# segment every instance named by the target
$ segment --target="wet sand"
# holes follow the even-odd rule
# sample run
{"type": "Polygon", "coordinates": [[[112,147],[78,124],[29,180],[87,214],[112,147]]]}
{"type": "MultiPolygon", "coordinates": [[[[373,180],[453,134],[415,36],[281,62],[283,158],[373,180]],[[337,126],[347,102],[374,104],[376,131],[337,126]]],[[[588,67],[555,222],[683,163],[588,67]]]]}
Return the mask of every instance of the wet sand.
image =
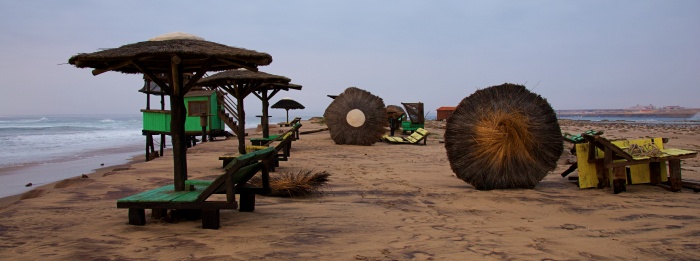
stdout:
{"type": "MultiPolygon", "coordinates": [[[[294,142],[290,161],[280,163],[277,173],[306,169],[330,172],[331,178],[322,195],[306,198],[278,198],[258,196],[255,212],[247,213],[226,210],[221,212],[221,229],[215,230],[201,229],[201,221],[182,221],[171,223],[148,217],[146,226],[132,226],[127,224],[127,209],[116,209],[117,199],[172,182],[172,157],[168,154],[156,160],[103,169],[87,178],[75,178],[36,189],[23,195],[24,200],[2,199],[12,203],[0,209],[0,250],[3,259],[58,260],[79,259],[218,260],[410,260],[587,259],[613,260],[644,259],[700,259],[700,194],[686,189],[677,193],[650,185],[630,185],[624,193],[614,195],[611,189],[580,189],[572,182],[558,175],[567,168],[570,155],[564,154],[557,169],[553,171],[532,190],[509,190],[479,191],[456,177],[450,169],[443,143],[438,143],[444,131],[442,122],[431,122],[426,128],[432,133],[426,146],[377,143],[370,147],[335,145],[326,131],[307,134],[294,142]]],[[[635,138],[649,136],[670,137],[669,147],[700,151],[700,129],[696,126],[633,125],[569,121],[561,121],[563,131],[578,133],[591,129],[603,130],[609,138],[635,138]]],[[[212,178],[222,172],[219,154],[236,149],[236,141],[232,139],[198,145],[188,151],[188,171],[191,178],[212,178]]],[[[700,180],[700,159],[683,160],[683,179],[700,180]]],[[[325,127],[305,121],[302,132],[325,127]]]]}

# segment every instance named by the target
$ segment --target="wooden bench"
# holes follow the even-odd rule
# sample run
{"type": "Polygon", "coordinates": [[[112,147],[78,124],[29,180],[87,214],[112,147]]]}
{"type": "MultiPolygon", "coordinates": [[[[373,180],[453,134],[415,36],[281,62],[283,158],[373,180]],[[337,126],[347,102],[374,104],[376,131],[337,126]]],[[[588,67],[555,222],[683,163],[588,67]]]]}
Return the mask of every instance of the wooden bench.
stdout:
{"type": "Polygon", "coordinates": [[[292,141],[295,141],[294,134],[303,125],[297,122],[293,127],[286,132],[281,135],[280,138],[271,141],[263,146],[247,146],[245,150],[250,151],[266,148],[270,146],[274,146],[276,151],[277,151],[277,155],[274,159],[270,167],[272,172],[274,172],[275,167],[279,167],[279,161],[288,161],[288,159],[291,155],[291,151],[292,141]]]}
{"type": "MultiPolygon", "coordinates": [[[[254,144],[250,146],[246,146],[246,151],[248,152],[258,150],[269,147],[273,145],[277,148],[279,161],[287,161],[287,158],[290,157],[291,145],[291,141],[299,139],[299,130],[302,124],[297,120],[301,118],[295,118],[295,124],[289,129],[285,132],[279,135],[275,139],[271,139],[264,143],[258,145],[254,144]],[[292,137],[290,140],[285,140],[288,134],[292,137]]],[[[234,153],[230,153],[219,156],[219,160],[222,160],[222,166],[225,167],[233,159],[237,157],[241,156],[241,154],[234,153]]],[[[274,166],[279,166],[278,160],[277,162],[276,160],[274,166]]]]}
{"type": "Polygon", "coordinates": [[[650,183],[658,186],[666,177],[666,165],[668,164],[670,191],[680,191],[682,187],[681,172],[681,160],[696,157],[698,152],[686,150],[669,148],[663,148],[663,138],[632,140],[610,141],[599,135],[590,135],[585,133],[581,135],[588,143],[576,145],[577,151],[579,174],[579,186],[584,188],[588,184],[596,183],[598,188],[610,186],[610,179],[612,175],[612,186],[615,194],[625,191],[628,180],[627,173],[628,168],[638,181],[635,183],[650,183]],[[630,148],[640,148],[641,145],[657,150],[647,155],[632,155],[635,153],[629,153],[630,148]]]}
{"type": "Polygon", "coordinates": [[[242,212],[252,212],[255,208],[255,194],[266,194],[270,192],[269,179],[269,165],[277,151],[272,147],[249,153],[233,159],[225,168],[225,173],[213,181],[197,180],[186,180],[186,191],[174,191],[174,185],[168,185],[117,200],[117,208],[129,208],[129,225],[145,225],[145,209],[152,209],[152,215],[157,218],[163,216],[168,209],[183,209],[202,216],[202,228],[209,229],[218,229],[220,225],[220,209],[238,209],[242,212]],[[262,178],[262,187],[257,188],[247,187],[246,182],[260,171],[262,178]],[[226,200],[207,200],[214,194],[226,194],[226,200]],[[239,194],[240,207],[235,198],[235,194],[239,194]]]}

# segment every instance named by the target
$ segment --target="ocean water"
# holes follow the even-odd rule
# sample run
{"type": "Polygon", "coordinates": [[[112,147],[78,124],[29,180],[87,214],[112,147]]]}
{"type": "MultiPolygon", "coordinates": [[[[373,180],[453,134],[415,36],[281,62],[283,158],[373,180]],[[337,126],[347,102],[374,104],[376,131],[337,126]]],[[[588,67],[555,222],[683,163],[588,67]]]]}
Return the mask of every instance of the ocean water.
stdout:
{"type": "MultiPolygon", "coordinates": [[[[90,173],[99,168],[124,164],[136,156],[145,155],[145,138],[142,134],[142,114],[131,115],[56,115],[34,116],[0,116],[0,167],[0,197],[12,196],[26,192],[38,186],[90,173]],[[27,183],[32,183],[32,187],[25,187],[27,183]]],[[[261,119],[251,115],[246,118],[246,128],[256,128],[261,119]]],[[[271,117],[270,124],[285,121],[285,114],[271,117]]],[[[166,149],[171,148],[169,136],[166,136],[166,149]]],[[[157,148],[159,139],[155,139],[157,148]]]]}
{"type": "Polygon", "coordinates": [[[3,149],[0,153],[0,168],[52,163],[87,158],[102,154],[118,152],[135,152],[140,150],[144,139],[141,134],[142,122],[140,115],[104,115],[102,116],[10,116],[0,117],[0,145],[3,149]]]}
{"type": "Polygon", "coordinates": [[[696,115],[689,118],[674,118],[652,117],[597,117],[569,116],[565,116],[557,117],[560,119],[583,120],[599,122],[630,122],[642,124],[679,124],[696,125],[700,125],[700,115],[696,115]]]}

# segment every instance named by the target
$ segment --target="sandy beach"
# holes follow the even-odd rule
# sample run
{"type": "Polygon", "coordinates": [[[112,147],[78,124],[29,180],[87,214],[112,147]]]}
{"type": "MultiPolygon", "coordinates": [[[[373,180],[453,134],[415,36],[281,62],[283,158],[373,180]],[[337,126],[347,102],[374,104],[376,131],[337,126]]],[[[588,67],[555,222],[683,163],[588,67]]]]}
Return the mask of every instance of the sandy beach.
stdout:
{"type": "MultiPolygon", "coordinates": [[[[40,187],[23,195],[0,199],[0,259],[7,260],[368,260],[589,260],[700,260],[700,194],[687,189],[674,193],[660,187],[645,185],[629,185],[626,192],[615,195],[611,189],[579,189],[574,182],[560,176],[573,158],[567,151],[572,145],[567,143],[558,167],[532,190],[505,190],[479,191],[456,177],[450,168],[443,142],[444,122],[430,122],[426,127],[431,133],[426,146],[390,144],[379,142],[371,146],[335,145],[327,131],[305,134],[293,144],[290,161],[280,163],[276,173],[293,172],[301,169],[330,172],[331,176],[321,195],[304,198],[257,197],[255,213],[221,210],[221,228],[217,230],[202,229],[199,221],[166,222],[148,217],[146,226],[128,225],[127,210],[115,208],[117,199],[172,183],[172,154],[147,162],[140,158],[127,165],[104,168],[86,178],[78,177],[40,187]]],[[[667,147],[700,151],[700,125],[655,125],[619,122],[599,122],[560,120],[562,132],[580,133],[590,129],[602,130],[608,138],[670,137],[667,147]]],[[[236,150],[236,139],[201,143],[187,151],[188,171],[190,179],[212,179],[222,173],[220,154],[236,150]]],[[[700,158],[693,158],[682,162],[683,179],[700,181],[700,158]]],[[[303,120],[302,132],[326,127],[303,120]]]]}

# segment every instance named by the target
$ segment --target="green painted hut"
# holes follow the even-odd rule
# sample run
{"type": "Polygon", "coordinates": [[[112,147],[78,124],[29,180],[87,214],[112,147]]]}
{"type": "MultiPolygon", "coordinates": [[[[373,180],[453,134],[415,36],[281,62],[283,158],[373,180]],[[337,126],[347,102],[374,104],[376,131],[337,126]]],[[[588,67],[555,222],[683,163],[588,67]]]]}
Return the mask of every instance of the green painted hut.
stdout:
{"type": "MultiPolygon", "coordinates": [[[[186,135],[195,136],[202,134],[202,115],[206,116],[206,133],[214,137],[225,135],[225,126],[224,121],[220,118],[218,113],[221,108],[216,90],[193,90],[184,95],[184,100],[186,111],[185,131],[186,135]]],[[[141,110],[143,113],[143,132],[163,133],[170,133],[170,110],[147,110],[141,110]]]]}

